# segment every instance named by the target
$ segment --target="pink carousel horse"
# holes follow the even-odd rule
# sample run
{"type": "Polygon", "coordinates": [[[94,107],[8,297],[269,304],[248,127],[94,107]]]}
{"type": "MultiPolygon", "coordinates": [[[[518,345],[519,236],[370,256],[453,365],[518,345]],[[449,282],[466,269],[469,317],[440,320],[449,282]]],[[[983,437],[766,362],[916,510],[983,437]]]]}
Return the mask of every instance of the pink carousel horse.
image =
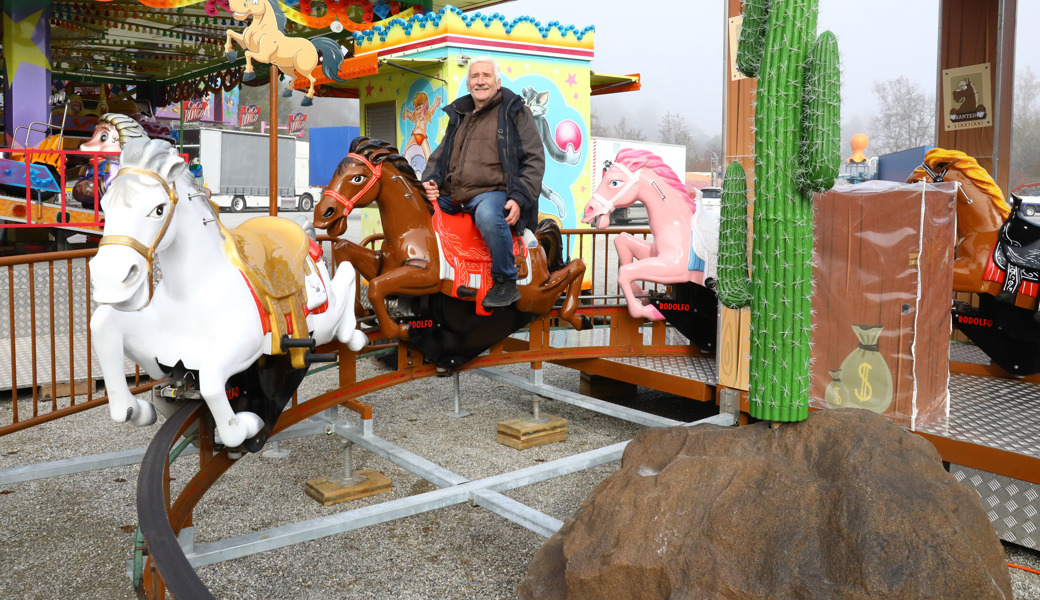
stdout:
{"type": "Polygon", "coordinates": [[[608,161],[602,180],[585,208],[582,221],[603,230],[609,225],[609,213],[640,200],[646,207],[653,240],[644,240],[627,233],[620,233],[614,240],[619,259],[618,282],[628,302],[628,310],[633,317],[664,321],[665,317],[652,303],[644,305],[637,297],[646,294],[637,281],[671,284],[691,283],[704,285],[706,280],[714,278],[718,243],[718,215],[700,206],[700,192],[692,199],[684,184],[658,156],[646,150],[622,149],[612,163],[608,161]]]}

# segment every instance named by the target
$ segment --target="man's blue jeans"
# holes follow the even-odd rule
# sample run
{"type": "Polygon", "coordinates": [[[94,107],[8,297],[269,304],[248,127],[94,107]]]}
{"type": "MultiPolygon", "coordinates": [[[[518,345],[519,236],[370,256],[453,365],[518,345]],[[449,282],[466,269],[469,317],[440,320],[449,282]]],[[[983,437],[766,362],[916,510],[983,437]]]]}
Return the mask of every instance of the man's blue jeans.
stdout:
{"type": "Polygon", "coordinates": [[[479,194],[462,205],[455,204],[446,196],[439,196],[438,202],[441,209],[448,214],[457,214],[463,212],[471,215],[477,228],[489,249],[492,258],[491,275],[513,280],[517,278],[512,245],[512,233],[504,215],[504,208],[508,199],[504,191],[492,191],[479,194]]]}

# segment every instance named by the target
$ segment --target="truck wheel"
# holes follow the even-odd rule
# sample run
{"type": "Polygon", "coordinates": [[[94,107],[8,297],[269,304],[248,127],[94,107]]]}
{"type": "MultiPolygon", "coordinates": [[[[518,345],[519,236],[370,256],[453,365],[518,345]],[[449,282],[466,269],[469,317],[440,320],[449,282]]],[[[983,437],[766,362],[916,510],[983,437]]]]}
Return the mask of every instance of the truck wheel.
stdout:
{"type": "Polygon", "coordinates": [[[246,204],[244,196],[235,195],[233,198],[230,205],[231,211],[237,213],[242,212],[245,208],[246,204]]]}
{"type": "Polygon", "coordinates": [[[313,210],[314,203],[313,198],[310,193],[305,193],[300,196],[299,203],[299,210],[306,212],[313,210]]]}

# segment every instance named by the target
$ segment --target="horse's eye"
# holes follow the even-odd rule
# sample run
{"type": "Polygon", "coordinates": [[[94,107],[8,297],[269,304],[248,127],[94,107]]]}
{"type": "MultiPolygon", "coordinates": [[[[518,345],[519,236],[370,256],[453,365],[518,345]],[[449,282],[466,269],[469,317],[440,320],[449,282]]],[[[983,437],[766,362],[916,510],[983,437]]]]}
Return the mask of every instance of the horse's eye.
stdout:
{"type": "Polygon", "coordinates": [[[151,212],[149,216],[156,217],[163,217],[165,209],[165,204],[160,204],[154,208],[151,212]]]}
{"type": "Polygon", "coordinates": [[[103,133],[100,137],[100,141],[103,142],[107,141],[108,137],[107,134],[103,133]]]}
{"type": "Polygon", "coordinates": [[[354,176],[353,176],[350,181],[354,184],[360,184],[364,181],[365,177],[363,175],[359,174],[354,176]]]}
{"type": "Polygon", "coordinates": [[[612,180],[609,184],[610,187],[619,187],[621,184],[620,180],[612,180]]]}

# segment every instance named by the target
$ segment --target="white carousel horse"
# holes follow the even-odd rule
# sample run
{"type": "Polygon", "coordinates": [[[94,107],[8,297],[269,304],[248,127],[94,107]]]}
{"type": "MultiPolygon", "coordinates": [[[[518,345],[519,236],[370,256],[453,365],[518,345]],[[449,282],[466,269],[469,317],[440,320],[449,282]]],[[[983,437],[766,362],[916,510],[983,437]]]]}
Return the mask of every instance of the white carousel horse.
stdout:
{"type": "MultiPolygon", "coordinates": [[[[357,351],[365,345],[366,337],[357,329],[354,314],[355,271],[350,264],[341,264],[331,280],[323,262],[312,259],[310,240],[295,222],[278,218],[256,218],[231,231],[221,226],[215,210],[173,147],[163,140],[128,140],[120,158],[120,172],[101,201],[107,219],[97,255],[90,262],[93,298],[99,305],[90,322],[94,347],[103,372],[112,420],[144,426],[155,422],[154,406],[130,394],[124,371],[124,353],[156,380],[169,375],[167,370],[181,361],[186,369],[199,371],[199,390],[213,416],[222,443],[232,449],[258,433],[265,423],[253,412],[234,413],[225,390],[227,379],[251,366],[262,354],[283,354],[282,336],[293,324],[294,337],[312,337],[319,346],[335,338],[357,351]],[[161,261],[162,277],[148,300],[153,258],[161,261]],[[269,262],[258,266],[257,256],[269,262]]],[[[294,368],[302,367],[302,348],[292,348],[294,368]]]]}
{"type": "Polygon", "coordinates": [[[644,305],[637,297],[646,293],[637,281],[673,284],[688,282],[704,285],[705,280],[715,277],[717,260],[719,216],[700,203],[700,192],[691,198],[684,185],[670,168],[655,154],[646,150],[622,149],[613,162],[608,164],[601,181],[584,210],[582,221],[602,230],[608,226],[610,212],[640,201],[645,205],[653,239],[646,240],[621,232],[614,241],[619,259],[618,283],[627,300],[629,312],[633,317],[660,320],[666,318],[651,304],[644,305]]]}

